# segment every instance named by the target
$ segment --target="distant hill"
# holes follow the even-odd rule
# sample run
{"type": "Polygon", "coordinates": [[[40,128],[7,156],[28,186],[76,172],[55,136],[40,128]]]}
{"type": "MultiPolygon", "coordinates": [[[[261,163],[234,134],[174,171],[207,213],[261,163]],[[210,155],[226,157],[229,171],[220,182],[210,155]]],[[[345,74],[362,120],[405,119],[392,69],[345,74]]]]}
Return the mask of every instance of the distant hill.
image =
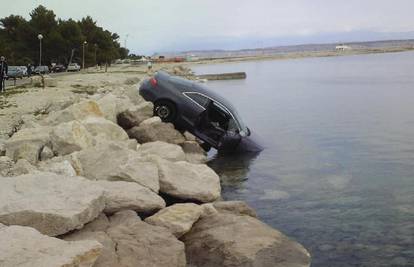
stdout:
{"type": "Polygon", "coordinates": [[[159,54],[155,54],[154,56],[179,57],[184,57],[213,58],[245,56],[268,55],[272,55],[288,53],[301,52],[335,51],[337,45],[343,44],[355,49],[373,49],[396,48],[414,48],[414,39],[408,39],[406,40],[386,40],[362,42],[331,43],[325,44],[309,44],[295,45],[279,46],[260,48],[233,50],[222,50],[218,49],[210,50],[198,50],[179,52],[175,52],[159,54]]]}

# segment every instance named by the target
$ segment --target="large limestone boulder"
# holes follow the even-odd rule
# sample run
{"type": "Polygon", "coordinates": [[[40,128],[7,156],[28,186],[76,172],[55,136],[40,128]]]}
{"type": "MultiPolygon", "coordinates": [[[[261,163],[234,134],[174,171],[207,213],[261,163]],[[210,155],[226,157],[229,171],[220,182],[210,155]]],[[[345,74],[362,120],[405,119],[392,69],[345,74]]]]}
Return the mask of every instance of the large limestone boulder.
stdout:
{"type": "Polygon", "coordinates": [[[173,124],[169,123],[158,122],[158,123],[145,124],[138,126],[136,126],[127,131],[130,138],[134,138],[140,143],[144,143],[157,141],[161,141],[174,144],[179,144],[184,143],[185,139],[181,133],[174,128],[173,124]]]}
{"type": "Polygon", "coordinates": [[[242,267],[246,266],[277,267],[306,267],[310,266],[310,256],[306,249],[298,243],[291,240],[283,234],[252,217],[225,213],[219,213],[209,217],[204,217],[194,224],[190,232],[184,235],[182,239],[186,246],[187,261],[191,265],[202,267],[205,266],[238,266],[242,267]]]}
{"type": "Polygon", "coordinates": [[[243,201],[219,201],[213,203],[214,206],[217,211],[227,213],[231,213],[239,215],[245,215],[257,218],[257,215],[255,211],[243,201]]]}
{"type": "Polygon", "coordinates": [[[147,119],[151,118],[153,115],[153,104],[150,102],[144,102],[133,108],[126,110],[123,112],[118,114],[117,117],[117,121],[119,125],[123,128],[127,130],[133,128],[131,127],[139,126],[139,124],[147,119]]]}
{"type": "Polygon", "coordinates": [[[173,236],[168,230],[163,227],[154,226],[141,221],[134,211],[121,211],[112,216],[108,219],[101,217],[96,223],[94,222],[79,231],[74,232],[64,237],[65,240],[98,240],[104,247],[102,254],[95,263],[94,267],[145,267],[149,266],[156,267],[182,267],[186,266],[186,262],[184,248],[184,244],[173,236]]]}
{"type": "Polygon", "coordinates": [[[221,190],[219,176],[210,168],[204,164],[194,164],[186,162],[172,162],[158,158],[156,159],[159,169],[159,173],[160,191],[167,194],[181,199],[190,200],[194,200],[202,202],[212,202],[219,198],[221,190]]]}
{"type": "Polygon", "coordinates": [[[111,93],[108,93],[96,101],[98,104],[105,118],[115,123],[117,123],[117,115],[129,109],[134,108],[134,104],[132,103],[130,98],[126,96],[117,96],[111,93]]]}
{"type": "Polygon", "coordinates": [[[21,159],[27,159],[30,163],[35,164],[37,163],[40,157],[40,153],[44,147],[50,142],[50,135],[51,127],[38,127],[36,128],[28,128],[22,129],[14,134],[11,138],[6,141],[4,145],[6,150],[6,155],[14,161],[21,159]]]}
{"type": "Polygon", "coordinates": [[[120,127],[116,124],[102,117],[89,117],[81,122],[91,134],[95,137],[99,137],[103,139],[111,140],[116,141],[124,141],[129,139],[127,133],[120,127]]]}
{"type": "Polygon", "coordinates": [[[72,177],[77,175],[75,170],[71,164],[69,160],[63,158],[57,157],[50,160],[46,161],[39,162],[38,167],[39,170],[45,172],[49,172],[61,175],[72,177]]]}
{"type": "Polygon", "coordinates": [[[63,234],[75,229],[79,229],[86,223],[92,220],[98,216],[105,206],[104,192],[102,188],[81,177],[71,177],[61,176],[50,173],[36,173],[15,177],[3,178],[1,182],[0,193],[0,223],[7,225],[19,225],[32,227],[44,234],[55,236],[63,234]]]}
{"type": "Polygon", "coordinates": [[[65,155],[93,146],[94,139],[85,126],[78,121],[71,121],[69,122],[60,124],[53,129],[50,135],[51,137],[52,147],[54,151],[57,155],[65,155]]]}
{"type": "Polygon", "coordinates": [[[203,209],[201,206],[191,203],[185,203],[183,204],[175,204],[163,209],[152,216],[145,219],[145,223],[146,222],[153,225],[161,226],[166,228],[173,234],[178,238],[179,238],[190,230],[192,226],[200,217],[202,213],[203,209]]]}
{"type": "Polygon", "coordinates": [[[158,166],[152,162],[147,162],[143,160],[137,152],[115,144],[109,143],[107,144],[83,150],[72,155],[72,164],[77,172],[78,175],[83,176],[89,179],[96,180],[119,181],[134,182],[150,189],[155,192],[158,192],[159,188],[158,166]]]}
{"type": "Polygon", "coordinates": [[[180,144],[185,154],[186,161],[193,163],[203,163],[207,162],[207,154],[199,144],[198,142],[194,141],[186,141],[181,144],[180,144]]]}
{"type": "Polygon", "coordinates": [[[8,227],[0,227],[0,260],[1,267],[43,267],[47,266],[54,267],[59,267],[80,266],[84,267],[93,266],[100,254],[102,249],[102,245],[96,241],[90,240],[71,242],[64,241],[59,239],[43,235],[33,228],[18,226],[12,226],[8,227]]]}
{"type": "Polygon", "coordinates": [[[7,176],[17,176],[25,174],[33,173],[37,172],[37,168],[25,159],[19,159],[8,172],[7,176]]]}
{"type": "Polygon", "coordinates": [[[156,142],[152,142],[146,143],[141,145],[137,150],[141,155],[146,156],[151,155],[155,155],[167,160],[174,161],[184,161],[186,157],[183,150],[180,146],[160,141],[154,141],[156,142]]]}
{"type": "Polygon", "coordinates": [[[96,184],[100,186],[104,189],[104,195],[106,204],[104,212],[108,214],[112,214],[122,210],[133,210],[137,212],[150,213],[161,209],[165,207],[165,202],[160,196],[149,189],[140,185],[136,183],[119,181],[118,182],[102,181],[97,181],[96,184]]]}
{"type": "Polygon", "coordinates": [[[63,110],[55,112],[49,115],[42,123],[45,125],[57,125],[66,122],[74,121],[75,120],[79,120],[79,121],[91,116],[94,117],[102,117],[103,114],[99,106],[95,101],[90,100],[86,100],[72,105],[63,110]]]}
{"type": "Polygon", "coordinates": [[[14,163],[9,157],[5,156],[0,156],[0,175],[4,176],[8,176],[9,173],[12,168],[13,168],[14,164],[14,163]]]}

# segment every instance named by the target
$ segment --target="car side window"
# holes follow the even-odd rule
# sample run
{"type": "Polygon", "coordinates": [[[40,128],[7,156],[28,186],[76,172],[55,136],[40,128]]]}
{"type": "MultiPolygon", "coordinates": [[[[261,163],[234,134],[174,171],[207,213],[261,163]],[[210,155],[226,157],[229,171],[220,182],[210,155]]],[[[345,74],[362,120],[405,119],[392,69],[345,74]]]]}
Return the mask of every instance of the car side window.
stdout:
{"type": "Polygon", "coordinates": [[[206,97],[200,94],[196,93],[187,92],[183,94],[187,95],[186,96],[190,97],[190,98],[201,106],[205,108],[206,108],[210,100],[206,97]]]}

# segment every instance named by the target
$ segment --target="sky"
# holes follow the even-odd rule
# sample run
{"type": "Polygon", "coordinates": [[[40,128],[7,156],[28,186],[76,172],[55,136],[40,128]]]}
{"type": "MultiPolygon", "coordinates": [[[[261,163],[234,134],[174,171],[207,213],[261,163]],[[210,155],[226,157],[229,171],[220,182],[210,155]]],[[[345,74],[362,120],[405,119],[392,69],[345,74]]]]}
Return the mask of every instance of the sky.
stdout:
{"type": "Polygon", "coordinates": [[[266,0],[117,0],[113,1],[101,0],[12,0],[0,0],[0,18],[13,14],[29,18],[30,11],[41,4],[54,11],[57,17],[64,19],[72,18],[79,19],[88,15],[92,16],[99,25],[121,36],[120,41],[122,45],[126,44],[131,52],[139,54],[150,54],[158,52],[216,49],[232,49],[253,48],[310,43],[317,43],[414,38],[414,0],[266,0]]]}

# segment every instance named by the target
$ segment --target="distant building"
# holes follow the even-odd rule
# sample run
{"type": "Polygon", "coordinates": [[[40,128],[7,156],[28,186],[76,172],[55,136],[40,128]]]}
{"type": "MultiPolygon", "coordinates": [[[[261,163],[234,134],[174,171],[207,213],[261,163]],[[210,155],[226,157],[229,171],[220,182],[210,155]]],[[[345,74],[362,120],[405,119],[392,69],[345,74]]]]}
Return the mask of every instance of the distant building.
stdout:
{"type": "Polygon", "coordinates": [[[353,49],[349,46],[344,44],[343,44],[339,45],[337,45],[336,48],[337,51],[345,51],[353,49]]]}

